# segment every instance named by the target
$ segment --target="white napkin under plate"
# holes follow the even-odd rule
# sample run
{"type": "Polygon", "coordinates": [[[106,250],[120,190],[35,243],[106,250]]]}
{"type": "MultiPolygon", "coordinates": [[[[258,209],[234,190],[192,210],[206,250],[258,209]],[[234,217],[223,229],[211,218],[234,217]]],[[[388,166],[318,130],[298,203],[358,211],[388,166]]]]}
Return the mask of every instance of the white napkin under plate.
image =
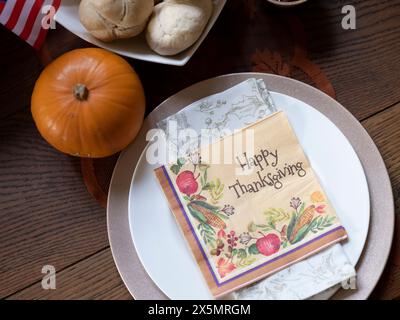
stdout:
{"type": "MultiPolygon", "coordinates": [[[[176,122],[178,130],[189,128],[193,129],[199,134],[201,129],[213,129],[215,139],[224,135],[227,128],[231,131],[242,128],[261,119],[277,110],[263,80],[251,78],[225,91],[202,99],[193,103],[170,117],[159,122],[158,127],[166,132],[168,143],[176,148],[179,155],[187,154],[193,148],[197,148],[199,141],[195,140],[191,141],[189,150],[187,141],[181,141],[175,136],[168,133],[168,124],[171,120],[176,122]]],[[[230,294],[225,298],[243,300],[251,299],[260,300],[293,300],[323,297],[323,292],[348,280],[355,277],[356,272],[345,253],[340,243],[329,248],[270,276],[254,284],[230,294]]]]}

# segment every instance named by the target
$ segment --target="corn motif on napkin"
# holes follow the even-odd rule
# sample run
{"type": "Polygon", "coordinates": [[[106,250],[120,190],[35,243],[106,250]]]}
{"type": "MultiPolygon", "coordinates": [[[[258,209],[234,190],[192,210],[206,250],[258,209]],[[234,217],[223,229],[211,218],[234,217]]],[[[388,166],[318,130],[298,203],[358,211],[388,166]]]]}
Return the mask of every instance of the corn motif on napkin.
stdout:
{"type": "Polygon", "coordinates": [[[199,150],[199,157],[181,158],[175,163],[156,169],[156,175],[172,211],[183,233],[213,295],[219,297],[246,286],[286,267],[346,238],[347,235],[307,159],[284,113],[276,112],[271,115],[199,150]],[[252,136],[251,151],[233,147],[235,141],[242,139],[252,136]],[[216,159],[215,155],[224,155],[224,159],[212,160],[216,159]]]}

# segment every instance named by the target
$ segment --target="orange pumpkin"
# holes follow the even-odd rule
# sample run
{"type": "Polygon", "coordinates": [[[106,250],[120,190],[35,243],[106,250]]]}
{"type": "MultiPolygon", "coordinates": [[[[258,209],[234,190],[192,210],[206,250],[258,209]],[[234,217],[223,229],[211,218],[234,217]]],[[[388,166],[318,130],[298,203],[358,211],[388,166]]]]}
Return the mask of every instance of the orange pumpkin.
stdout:
{"type": "Polygon", "coordinates": [[[53,146],[62,152],[76,156],[95,158],[109,156],[125,148],[136,136],[142,124],[145,110],[145,98],[143,88],[137,75],[130,65],[122,58],[102,49],[89,48],[75,50],[65,54],[58,58],[45,68],[37,81],[32,95],[31,108],[33,118],[41,135],[53,146]]]}

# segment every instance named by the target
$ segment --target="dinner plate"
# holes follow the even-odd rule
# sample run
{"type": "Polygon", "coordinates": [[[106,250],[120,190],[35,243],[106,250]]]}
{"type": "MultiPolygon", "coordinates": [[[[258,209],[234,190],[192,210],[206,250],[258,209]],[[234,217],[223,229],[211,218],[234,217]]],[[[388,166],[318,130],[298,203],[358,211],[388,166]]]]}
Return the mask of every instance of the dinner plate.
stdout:
{"type": "Polygon", "coordinates": [[[373,142],[357,121],[339,104],[318,90],[297,81],[273,75],[255,74],[237,74],[211,79],[188,88],[169,99],[151,113],[146,120],[139,136],[135,141],[120,157],[115,169],[110,189],[108,211],[108,222],[111,247],[118,268],[130,292],[137,298],[187,298],[206,299],[210,297],[201,276],[171,215],[153,176],[152,169],[143,158],[139,159],[140,151],[146,148],[146,132],[160,120],[198,99],[223,90],[250,77],[261,77],[273,93],[275,101],[287,114],[310,160],[349,233],[350,240],[343,246],[354,264],[359,258],[368,229],[368,199],[371,198],[371,217],[374,222],[371,226],[366,248],[360,262],[357,267],[359,289],[354,291],[340,292],[335,297],[365,299],[373,289],[383,269],[390,247],[393,231],[394,210],[390,183],[382,160],[373,142]],[[370,189],[370,197],[362,167],[363,165],[370,189]],[[132,174],[137,163],[137,169],[132,180],[132,174]],[[131,193],[128,188],[132,182],[131,193]],[[137,260],[139,256],[143,264],[137,260]]]}
{"type": "Polygon", "coordinates": [[[139,36],[129,39],[119,40],[108,43],[100,41],[95,38],[84,28],[79,19],[78,11],[80,0],[63,0],[59,9],[55,17],[56,21],[74,34],[87,41],[102,48],[104,48],[124,56],[141,60],[164,64],[182,66],[187,63],[199,47],[209,32],[216,21],[226,3],[226,0],[213,0],[214,6],[213,13],[203,33],[196,43],[186,50],[179,54],[174,56],[163,56],[159,55],[150,49],[147,43],[143,32],[139,36]]]}
{"type": "MultiPolygon", "coordinates": [[[[342,222],[348,233],[349,240],[344,243],[343,247],[351,263],[355,266],[361,254],[368,231],[370,212],[369,193],[365,175],[359,159],[351,145],[342,133],[326,116],[302,101],[281,93],[271,92],[272,98],[279,109],[285,112],[301,144],[342,222]]],[[[129,196],[129,220],[132,237],[141,262],[152,279],[167,296],[172,299],[211,299],[212,297],[199,270],[198,266],[178,227],[152,171],[161,165],[150,165],[146,159],[147,147],[141,155],[132,180],[129,196]]]]}

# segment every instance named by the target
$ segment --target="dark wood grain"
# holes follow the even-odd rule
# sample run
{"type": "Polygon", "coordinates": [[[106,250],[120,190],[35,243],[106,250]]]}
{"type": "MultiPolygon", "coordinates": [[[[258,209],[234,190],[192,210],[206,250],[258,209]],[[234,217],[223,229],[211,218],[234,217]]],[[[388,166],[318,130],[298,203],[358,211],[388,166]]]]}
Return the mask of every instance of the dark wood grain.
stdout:
{"type": "Polygon", "coordinates": [[[33,86],[41,69],[41,64],[34,50],[27,44],[21,41],[13,34],[0,24],[0,37],[1,41],[0,50],[0,106],[1,108],[0,119],[4,118],[18,110],[28,107],[33,86]]]}
{"type": "MultiPolygon", "coordinates": [[[[313,0],[295,9],[283,10],[269,5],[263,0],[229,1],[216,24],[198,51],[185,67],[178,67],[161,65],[128,59],[141,78],[146,92],[148,113],[166,98],[189,85],[217,75],[252,70],[256,67],[255,52],[261,52],[258,62],[275,64],[269,57],[278,55],[281,62],[272,72],[278,72],[330,91],[340,103],[361,120],[379,147],[389,170],[393,185],[398,216],[400,201],[400,131],[398,125],[400,118],[400,0],[379,0],[335,1],[313,0]],[[346,30],[341,29],[341,7],[346,4],[354,4],[357,11],[357,30],[346,30]],[[295,53],[301,52],[304,56],[300,66],[296,65],[295,53]]],[[[53,149],[39,136],[30,115],[29,102],[34,82],[42,68],[41,61],[52,59],[72,49],[91,46],[60,26],[50,34],[40,55],[0,25],[0,105],[2,109],[0,123],[0,297],[24,299],[38,298],[103,299],[111,298],[122,299],[130,298],[115,269],[108,247],[105,211],[89,196],[82,179],[79,160],[59,153],[53,149]],[[59,272],[57,291],[45,291],[40,288],[41,269],[44,264],[53,264],[59,272]]],[[[373,298],[400,299],[400,253],[397,241],[382,279],[374,293],[373,298]]],[[[96,162],[101,184],[106,191],[115,157],[96,162]]],[[[395,239],[400,240],[398,230],[395,239]]]]}
{"type": "Polygon", "coordinates": [[[43,290],[41,286],[41,282],[37,282],[28,288],[9,297],[8,299],[16,299],[18,300],[35,298],[36,299],[66,299],[79,300],[83,299],[96,300],[108,299],[131,300],[132,298],[130,294],[127,290],[118,274],[110,249],[107,248],[72,266],[64,270],[58,272],[56,276],[56,282],[57,286],[55,290],[43,290]]]}
{"type": "Polygon", "coordinates": [[[395,89],[400,83],[400,57],[398,53],[400,49],[400,1],[387,0],[377,1],[359,1],[317,1],[316,7],[302,8],[302,19],[305,23],[309,46],[310,58],[322,67],[330,79],[337,93],[337,99],[359,119],[363,119],[400,100],[400,91],[395,89]],[[344,4],[351,4],[355,6],[357,15],[357,30],[343,30],[341,26],[342,15],[340,13],[344,4]]]}
{"type": "Polygon", "coordinates": [[[378,147],[384,159],[391,178],[391,181],[393,186],[393,190],[396,200],[396,205],[397,209],[400,209],[399,197],[400,187],[400,132],[399,128],[400,120],[400,105],[398,102],[396,105],[362,122],[362,123],[369,133],[378,147]]]}
{"type": "Polygon", "coordinates": [[[392,184],[395,201],[396,213],[396,226],[391,255],[383,276],[372,297],[374,298],[393,299],[400,297],[400,132],[399,128],[400,118],[400,103],[374,116],[363,122],[363,124],[377,145],[384,159],[389,172],[392,184]]]}
{"type": "Polygon", "coordinates": [[[47,144],[38,134],[31,118],[29,109],[26,108],[0,122],[0,135],[1,139],[0,150],[0,230],[0,297],[4,297],[42,278],[41,270],[43,265],[52,264],[59,270],[107,246],[106,219],[105,210],[92,200],[85,187],[81,176],[79,160],[59,153],[47,144]]]}

